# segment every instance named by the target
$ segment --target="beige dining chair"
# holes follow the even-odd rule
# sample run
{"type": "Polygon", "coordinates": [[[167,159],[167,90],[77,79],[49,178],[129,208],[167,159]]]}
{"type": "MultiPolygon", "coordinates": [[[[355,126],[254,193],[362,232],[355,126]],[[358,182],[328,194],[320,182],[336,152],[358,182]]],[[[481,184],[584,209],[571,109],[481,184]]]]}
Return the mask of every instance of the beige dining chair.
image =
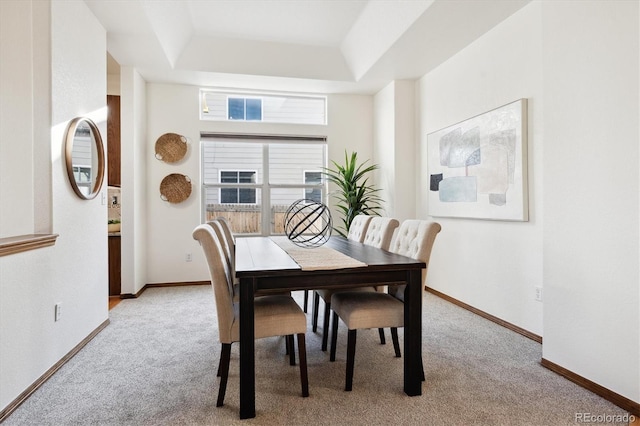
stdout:
{"type": "Polygon", "coordinates": [[[370,222],[373,217],[369,215],[359,214],[354,217],[348,231],[347,238],[354,241],[363,242],[370,222]]]}
{"type": "Polygon", "coordinates": [[[364,235],[362,242],[367,245],[383,249],[384,250],[389,250],[390,244],[395,230],[398,228],[399,224],[398,220],[390,217],[375,216],[371,218],[369,225],[364,235]]]}
{"type": "MultiPolygon", "coordinates": [[[[239,342],[239,303],[233,301],[231,272],[225,259],[222,249],[222,243],[212,227],[207,224],[196,226],[193,232],[193,238],[200,242],[208,264],[216,304],[219,339],[222,346],[218,370],[218,374],[221,378],[217,402],[218,407],[223,405],[228,377],[232,342],[239,342]]],[[[306,326],[306,317],[297,303],[288,295],[274,295],[256,298],[254,304],[254,312],[255,322],[254,334],[256,339],[277,336],[286,336],[289,343],[291,364],[295,364],[295,354],[293,344],[293,334],[297,335],[302,396],[306,398],[309,394],[305,340],[306,326]]]]}
{"type": "MultiPolygon", "coordinates": [[[[354,217],[348,231],[347,238],[354,241],[363,242],[372,216],[363,214],[359,214],[354,217]]],[[[314,306],[312,315],[313,321],[313,332],[317,330],[318,309],[319,301],[319,295],[314,292],[314,306]]],[[[308,290],[306,290],[304,296],[304,311],[307,312],[308,294],[308,290]]],[[[326,344],[324,350],[326,350],[326,344]]]]}
{"type": "MultiPolygon", "coordinates": [[[[364,229],[363,233],[357,231],[353,233],[352,239],[384,250],[388,250],[394,231],[400,224],[397,219],[387,217],[358,215],[354,219],[354,223],[360,218],[357,228],[364,229]]],[[[324,302],[323,332],[321,349],[326,352],[328,344],[331,302],[332,295],[337,291],[366,292],[376,291],[377,289],[373,287],[360,287],[346,290],[324,289],[319,289],[314,292],[314,302],[312,316],[312,331],[316,332],[317,328],[318,318],[319,299],[322,298],[324,302]]],[[[385,344],[384,332],[382,328],[379,330],[381,343],[385,344]]]]}
{"type": "Polygon", "coordinates": [[[224,227],[217,218],[206,223],[212,228],[220,243],[225,260],[230,271],[232,286],[230,290],[234,301],[239,301],[239,282],[235,275],[235,243],[233,239],[229,239],[224,231],[224,227]]]}
{"type": "MultiPolygon", "coordinates": [[[[393,218],[380,216],[378,217],[373,217],[371,220],[363,241],[364,244],[383,249],[388,251],[390,246],[394,232],[399,227],[399,221],[393,218]]],[[[386,344],[386,340],[383,328],[379,328],[379,335],[381,344],[386,344]]],[[[377,287],[374,287],[376,291],[380,292],[384,291],[384,286],[377,287]]],[[[325,313],[329,316],[328,312],[325,313]]]]}
{"type": "MultiPolygon", "coordinates": [[[[235,238],[232,233],[228,223],[224,217],[218,217],[213,220],[206,223],[211,226],[214,232],[219,239],[222,247],[225,258],[231,272],[233,285],[232,289],[233,301],[239,301],[239,281],[235,274],[235,238]]],[[[282,294],[290,294],[290,291],[283,291],[282,294]]]]}
{"type": "Polygon", "coordinates": [[[222,228],[228,243],[233,250],[233,255],[235,258],[235,237],[231,225],[229,221],[225,216],[219,216],[215,218],[220,224],[222,228]]]}
{"type": "MultiPolygon", "coordinates": [[[[345,291],[333,294],[331,301],[331,307],[333,311],[330,361],[335,361],[338,327],[338,318],[342,319],[348,329],[347,348],[347,359],[345,381],[345,391],[352,391],[357,333],[357,329],[384,328],[391,328],[396,357],[401,357],[398,339],[397,328],[404,326],[404,299],[400,299],[391,294],[376,292],[365,293],[345,291]]],[[[424,282],[434,241],[441,228],[438,223],[424,220],[406,220],[401,225],[389,251],[423,261],[427,266],[423,272],[422,286],[424,282]]],[[[424,369],[421,376],[424,381],[424,369]]]]}

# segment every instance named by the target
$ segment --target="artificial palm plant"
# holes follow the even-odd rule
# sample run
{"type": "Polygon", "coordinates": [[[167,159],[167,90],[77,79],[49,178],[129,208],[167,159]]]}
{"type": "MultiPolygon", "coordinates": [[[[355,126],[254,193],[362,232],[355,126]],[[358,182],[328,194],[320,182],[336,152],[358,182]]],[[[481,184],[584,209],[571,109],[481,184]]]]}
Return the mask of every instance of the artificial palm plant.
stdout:
{"type": "Polygon", "coordinates": [[[334,168],[325,168],[323,174],[328,180],[336,185],[338,189],[331,193],[333,197],[338,200],[336,207],[342,214],[342,228],[335,229],[339,234],[346,237],[354,217],[360,214],[379,215],[382,200],[378,194],[379,190],[369,183],[369,173],[379,168],[376,164],[367,165],[368,160],[360,164],[357,161],[357,152],[352,152],[350,158],[345,150],[345,164],[341,165],[332,160],[334,168]]]}

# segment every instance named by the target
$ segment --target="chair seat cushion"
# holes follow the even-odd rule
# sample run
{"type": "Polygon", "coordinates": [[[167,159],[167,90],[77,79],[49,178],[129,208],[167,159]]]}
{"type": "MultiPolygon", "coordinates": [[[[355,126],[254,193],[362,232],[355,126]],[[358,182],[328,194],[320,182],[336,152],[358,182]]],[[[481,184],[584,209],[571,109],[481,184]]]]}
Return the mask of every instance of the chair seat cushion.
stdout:
{"type": "Polygon", "coordinates": [[[373,328],[404,327],[404,304],[397,299],[385,293],[373,292],[338,292],[333,295],[331,299],[331,308],[343,321],[349,329],[373,328]]]}
{"type": "Polygon", "coordinates": [[[325,302],[331,303],[331,299],[333,294],[340,292],[354,292],[352,293],[359,292],[357,293],[366,292],[374,292],[376,288],[372,287],[353,287],[355,288],[339,289],[321,289],[315,290],[325,302]]]}
{"type": "MultiPolygon", "coordinates": [[[[306,317],[304,313],[300,307],[290,295],[274,295],[272,296],[262,296],[254,298],[255,338],[257,339],[267,337],[288,335],[306,333],[307,326],[306,317]]],[[[239,341],[239,303],[234,303],[235,319],[232,328],[233,341],[239,341]]]]}

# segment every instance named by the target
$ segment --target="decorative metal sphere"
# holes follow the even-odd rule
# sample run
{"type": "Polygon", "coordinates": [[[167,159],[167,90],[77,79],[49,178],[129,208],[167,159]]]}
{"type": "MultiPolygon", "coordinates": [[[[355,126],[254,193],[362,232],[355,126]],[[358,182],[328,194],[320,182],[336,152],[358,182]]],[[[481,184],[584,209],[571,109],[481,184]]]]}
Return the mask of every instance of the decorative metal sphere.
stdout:
{"type": "Polygon", "coordinates": [[[318,247],[326,243],[331,235],[332,227],[332,221],[331,214],[327,206],[321,203],[306,199],[300,199],[290,205],[284,215],[284,227],[286,235],[292,242],[301,247],[309,248],[318,247]]]}

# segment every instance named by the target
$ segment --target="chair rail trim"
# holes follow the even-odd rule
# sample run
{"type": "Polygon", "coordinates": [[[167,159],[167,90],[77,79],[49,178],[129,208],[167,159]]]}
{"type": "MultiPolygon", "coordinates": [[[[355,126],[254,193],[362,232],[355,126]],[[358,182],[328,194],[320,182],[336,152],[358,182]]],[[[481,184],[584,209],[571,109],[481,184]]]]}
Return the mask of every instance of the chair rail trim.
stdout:
{"type": "Polygon", "coordinates": [[[23,235],[15,236],[12,237],[0,238],[0,257],[51,246],[55,245],[58,234],[27,234],[23,235]]]}

